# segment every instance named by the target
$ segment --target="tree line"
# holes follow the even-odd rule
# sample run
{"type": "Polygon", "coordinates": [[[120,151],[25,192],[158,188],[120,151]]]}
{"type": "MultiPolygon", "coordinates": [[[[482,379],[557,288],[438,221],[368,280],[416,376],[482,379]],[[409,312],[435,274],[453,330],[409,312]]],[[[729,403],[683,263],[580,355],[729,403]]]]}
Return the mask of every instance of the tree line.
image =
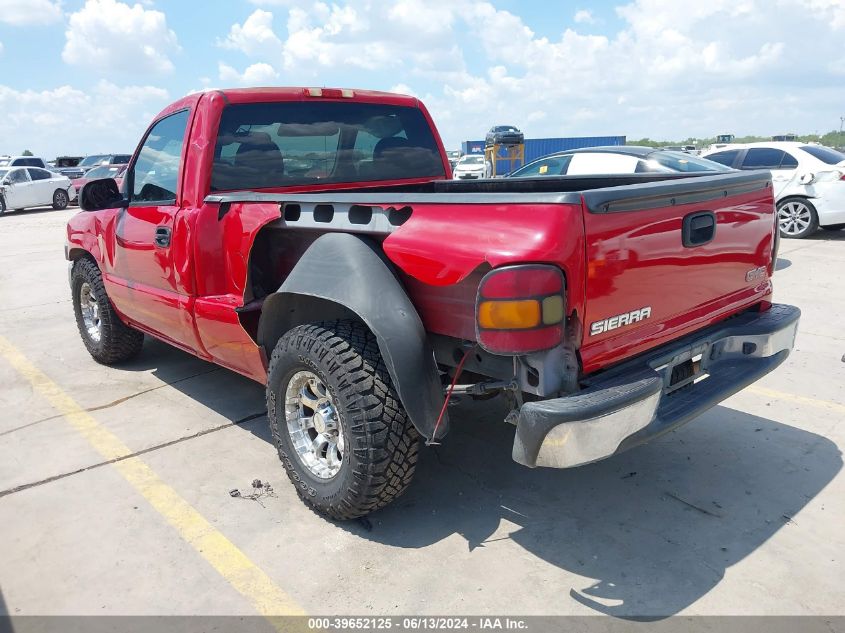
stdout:
{"type": "MultiPolygon", "coordinates": [[[[669,141],[653,140],[647,138],[626,140],[628,145],[633,145],[655,147],[694,145],[698,148],[704,148],[716,142],[716,138],[690,138],[680,141],[669,141]]],[[[797,136],[797,140],[801,142],[815,142],[829,147],[840,148],[845,147],[845,132],[833,130],[823,135],[811,134],[797,136]]],[[[749,135],[747,136],[738,136],[734,139],[733,143],[747,143],[773,140],[771,136],[759,136],[749,135]]]]}

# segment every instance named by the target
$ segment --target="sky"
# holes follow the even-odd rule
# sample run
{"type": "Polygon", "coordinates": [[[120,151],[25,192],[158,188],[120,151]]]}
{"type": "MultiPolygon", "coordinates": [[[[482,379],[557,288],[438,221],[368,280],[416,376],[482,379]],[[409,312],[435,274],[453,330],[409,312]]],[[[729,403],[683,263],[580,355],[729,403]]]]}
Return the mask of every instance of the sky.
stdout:
{"type": "Polygon", "coordinates": [[[151,118],[167,104],[194,90],[255,85],[326,86],[397,91],[419,97],[429,108],[448,148],[459,148],[461,141],[480,139],[491,125],[518,125],[528,138],[617,135],[676,140],[734,134],[823,133],[839,127],[845,106],[845,0],[615,0],[535,2],[504,0],[339,0],[332,2],[285,0],[142,0],[136,3],[114,0],[0,0],[0,154],[17,154],[27,149],[50,160],[58,155],[132,151],[151,118]]]}

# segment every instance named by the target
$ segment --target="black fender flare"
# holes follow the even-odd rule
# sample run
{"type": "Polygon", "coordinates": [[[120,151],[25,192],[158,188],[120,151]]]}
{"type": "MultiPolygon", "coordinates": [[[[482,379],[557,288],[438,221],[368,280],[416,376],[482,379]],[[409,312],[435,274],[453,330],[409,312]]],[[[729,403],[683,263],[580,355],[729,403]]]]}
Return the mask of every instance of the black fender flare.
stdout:
{"type": "MultiPolygon", "coordinates": [[[[444,403],[444,394],[433,352],[421,320],[389,261],[372,241],[364,237],[345,233],[326,233],[315,240],[304,253],[277,291],[265,298],[258,327],[258,341],[270,355],[281,335],[292,328],[303,323],[353,317],[361,320],[375,335],[381,354],[399,397],[413,425],[427,440],[432,438],[436,422],[444,403]]],[[[448,430],[448,418],[445,411],[436,438],[442,438],[448,430]]]]}

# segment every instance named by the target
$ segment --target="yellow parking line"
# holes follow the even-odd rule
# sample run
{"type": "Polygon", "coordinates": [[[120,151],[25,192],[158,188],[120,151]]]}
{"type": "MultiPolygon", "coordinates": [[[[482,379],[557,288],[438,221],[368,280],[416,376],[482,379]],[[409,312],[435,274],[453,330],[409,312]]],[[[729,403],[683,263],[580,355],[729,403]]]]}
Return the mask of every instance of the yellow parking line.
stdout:
{"type": "Polygon", "coordinates": [[[779,391],[755,385],[752,385],[746,389],[752,393],[766,397],[815,407],[837,412],[845,412],[845,405],[837,403],[789,393],[779,391]]]}
{"type": "MultiPolygon", "coordinates": [[[[305,615],[305,611],[264,572],[172,488],[162,481],[148,465],[137,456],[117,462],[112,465],[124,478],[133,487],[175,528],[183,539],[189,544],[234,588],[248,599],[259,613],[266,616],[305,615]]],[[[85,437],[95,450],[108,460],[133,453],[118,437],[103,427],[52,380],[36,367],[4,337],[0,336],[0,355],[65,417],[72,426],[85,437]]]]}

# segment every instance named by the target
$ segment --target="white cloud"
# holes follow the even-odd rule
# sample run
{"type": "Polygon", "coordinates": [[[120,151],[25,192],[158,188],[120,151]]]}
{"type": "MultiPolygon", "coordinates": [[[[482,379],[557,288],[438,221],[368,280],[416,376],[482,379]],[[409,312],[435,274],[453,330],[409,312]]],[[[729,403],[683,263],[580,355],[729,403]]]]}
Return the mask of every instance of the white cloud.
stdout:
{"type": "Polygon", "coordinates": [[[406,84],[402,83],[398,83],[390,87],[388,90],[390,92],[416,97],[418,96],[411,87],[406,84]]]}
{"type": "Polygon", "coordinates": [[[85,5],[70,16],[62,58],[68,64],[92,67],[100,72],[159,74],[172,72],[174,68],[170,56],[180,50],[175,33],[167,27],[166,17],[163,12],[145,8],[140,4],[129,5],[115,0],[86,0],[85,5]]]}
{"type": "Polygon", "coordinates": [[[574,22],[581,24],[594,24],[596,21],[591,11],[584,9],[580,9],[582,10],[577,10],[573,17],[574,22]]]}
{"type": "Polygon", "coordinates": [[[93,89],[84,91],[67,85],[48,90],[17,90],[0,84],[0,110],[5,114],[0,119],[0,133],[5,151],[17,152],[27,148],[48,159],[63,154],[71,155],[100,152],[128,152],[133,150],[148,123],[169,101],[168,91],[152,86],[120,86],[101,80],[93,89]]]}
{"type": "Polygon", "coordinates": [[[221,81],[231,84],[239,84],[247,86],[263,86],[275,84],[279,74],[269,64],[261,62],[250,65],[241,73],[231,66],[221,62],[218,65],[219,77],[221,81]]]}
{"type": "Polygon", "coordinates": [[[227,49],[240,51],[249,56],[261,56],[267,58],[280,58],[282,53],[283,45],[273,30],[273,13],[258,9],[249,16],[243,24],[233,24],[225,39],[218,41],[218,45],[227,49]]]}
{"type": "Polygon", "coordinates": [[[48,0],[4,0],[0,5],[0,22],[6,23],[15,26],[45,25],[54,23],[62,19],[61,2],[48,0]]]}
{"type": "MultiPolygon", "coordinates": [[[[845,24],[845,1],[836,0],[711,0],[705,3],[682,3],[675,0],[621,0],[616,12],[622,25],[599,34],[584,32],[583,26],[599,22],[590,10],[582,9],[573,14],[574,26],[555,36],[536,34],[514,9],[506,11],[485,0],[340,0],[308,3],[289,0],[251,0],[271,10],[257,9],[241,24],[234,24],[220,46],[246,55],[252,63],[267,64],[288,84],[356,85],[421,95],[449,143],[482,135],[491,124],[502,122],[523,125],[528,136],[623,134],[666,138],[710,135],[727,127],[738,132],[766,133],[776,129],[822,130],[841,104],[841,71],[833,61],[841,58],[841,34],[845,24]]],[[[247,72],[240,73],[229,63],[231,81],[243,82],[247,72]]]]}

